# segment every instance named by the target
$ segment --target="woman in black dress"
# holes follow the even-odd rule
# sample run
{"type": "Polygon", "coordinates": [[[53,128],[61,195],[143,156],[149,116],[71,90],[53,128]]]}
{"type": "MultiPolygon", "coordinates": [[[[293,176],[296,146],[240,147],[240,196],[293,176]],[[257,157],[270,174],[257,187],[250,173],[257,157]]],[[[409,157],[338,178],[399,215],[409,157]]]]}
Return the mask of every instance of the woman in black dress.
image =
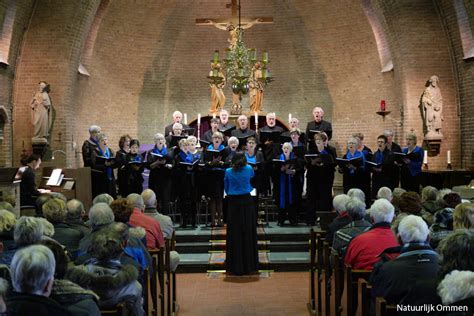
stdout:
{"type": "Polygon", "coordinates": [[[169,207],[172,184],[172,169],[174,165],[174,159],[172,151],[168,151],[165,138],[163,134],[159,133],[155,135],[155,144],[154,148],[147,152],[147,165],[150,170],[149,181],[149,188],[154,191],[160,205],[160,213],[167,215],[169,212],[169,207]]]}
{"type": "Polygon", "coordinates": [[[128,196],[129,194],[134,193],[141,194],[143,190],[143,182],[144,180],[142,174],[144,170],[143,156],[139,152],[140,142],[136,139],[132,139],[130,142],[130,151],[125,157],[122,168],[124,168],[124,173],[126,177],[127,181],[127,186],[124,191],[124,197],[128,196]]]}
{"type": "MultiPolygon", "coordinates": [[[[126,135],[122,135],[119,141],[119,149],[116,154],[117,161],[123,161],[125,157],[130,151],[130,146],[131,136],[127,134],[126,135]]],[[[127,179],[125,174],[124,173],[124,168],[119,168],[117,174],[117,180],[119,195],[123,197],[127,186],[127,179]]]]}
{"type": "Polygon", "coordinates": [[[237,275],[244,275],[256,273],[258,269],[258,252],[257,245],[256,216],[250,193],[253,189],[250,182],[254,174],[253,168],[248,165],[244,154],[238,151],[232,158],[232,168],[226,169],[224,179],[224,187],[228,197],[227,239],[226,242],[226,269],[228,274],[237,275]]]}
{"type": "Polygon", "coordinates": [[[115,177],[114,175],[113,168],[116,168],[116,159],[114,151],[108,147],[108,137],[102,133],[98,135],[98,147],[95,148],[91,155],[92,159],[92,166],[93,172],[97,172],[96,179],[96,185],[98,194],[106,193],[110,195],[115,199],[117,197],[115,177]]]}
{"type": "MultiPolygon", "coordinates": [[[[24,168],[21,178],[20,189],[20,205],[23,207],[27,206],[36,207],[36,200],[41,193],[36,187],[35,176],[35,170],[37,170],[41,164],[41,157],[36,154],[32,154],[23,162],[27,165],[24,168]]],[[[41,214],[41,210],[37,210],[37,214],[41,214]]]]}

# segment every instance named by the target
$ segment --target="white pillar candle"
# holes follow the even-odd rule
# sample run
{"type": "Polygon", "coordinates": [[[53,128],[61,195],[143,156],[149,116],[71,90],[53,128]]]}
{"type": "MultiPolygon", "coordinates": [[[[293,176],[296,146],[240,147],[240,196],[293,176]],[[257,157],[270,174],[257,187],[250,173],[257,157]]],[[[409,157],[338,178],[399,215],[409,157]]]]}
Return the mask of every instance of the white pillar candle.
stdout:
{"type": "Polygon", "coordinates": [[[451,152],[449,149],[447,152],[447,163],[450,164],[451,164],[451,152]]]}
{"type": "Polygon", "coordinates": [[[258,113],[256,112],[254,113],[255,119],[255,124],[258,125],[258,113]]]}
{"type": "Polygon", "coordinates": [[[424,150],[423,164],[427,164],[428,162],[428,151],[426,150],[424,150]]]}
{"type": "Polygon", "coordinates": [[[187,113],[184,113],[184,118],[183,121],[184,119],[184,124],[187,124],[187,113]]]}
{"type": "Polygon", "coordinates": [[[288,119],[289,124],[290,123],[292,118],[292,114],[290,113],[289,112],[288,119]]]}
{"type": "Polygon", "coordinates": [[[201,115],[199,112],[198,117],[197,124],[200,125],[201,123],[201,115]]]}

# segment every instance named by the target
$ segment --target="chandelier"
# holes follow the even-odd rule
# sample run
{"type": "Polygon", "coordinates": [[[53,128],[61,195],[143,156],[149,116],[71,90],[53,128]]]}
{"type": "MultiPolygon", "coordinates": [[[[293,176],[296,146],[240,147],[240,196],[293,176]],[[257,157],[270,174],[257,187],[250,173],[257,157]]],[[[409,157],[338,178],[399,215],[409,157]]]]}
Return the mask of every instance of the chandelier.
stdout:
{"type": "Polygon", "coordinates": [[[243,29],[241,21],[240,8],[240,0],[238,10],[239,15],[238,26],[235,26],[231,23],[227,25],[227,31],[229,31],[229,46],[225,51],[225,57],[222,64],[219,60],[219,51],[216,50],[211,61],[211,73],[208,77],[210,83],[218,85],[225,81],[227,83],[231,85],[233,93],[237,95],[241,98],[241,94],[247,94],[249,90],[251,82],[257,80],[266,85],[273,79],[268,68],[269,59],[268,52],[264,51],[261,60],[257,60],[257,51],[253,48],[247,48],[243,39],[243,29]]]}

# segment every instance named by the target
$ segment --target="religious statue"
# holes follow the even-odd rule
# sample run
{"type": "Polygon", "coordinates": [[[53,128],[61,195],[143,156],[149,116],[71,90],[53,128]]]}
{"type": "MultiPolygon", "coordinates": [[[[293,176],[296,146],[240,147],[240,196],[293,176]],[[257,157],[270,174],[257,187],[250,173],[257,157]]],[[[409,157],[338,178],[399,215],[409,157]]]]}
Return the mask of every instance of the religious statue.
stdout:
{"type": "Polygon", "coordinates": [[[47,142],[47,139],[50,134],[50,130],[52,125],[52,107],[51,100],[49,94],[50,90],[50,86],[46,81],[41,81],[38,86],[38,90],[34,94],[31,102],[32,116],[32,122],[34,126],[34,132],[33,141],[47,142]]]}
{"type": "Polygon", "coordinates": [[[436,75],[430,77],[421,99],[421,103],[425,122],[426,126],[426,132],[425,137],[432,138],[442,138],[443,136],[441,132],[442,126],[442,121],[444,121],[444,118],[442,114],[443,102],[440,90],[438,85],[439,79],[436,75]]]}
{"type": "Polygon", "coordinates": [[[225,77],[222,71],[222,67],[220,63],[211,63],[211,70],[208,76],[213,78],[210,84],[211,94],[211,106],[209,112],[212,114],[218,113],[222,109],[223,109],[225,104],[226,98],[223,91],[226,82],[225,77]]]}
{"type": "Polygon", "coordinates": [[[257,112],[261,112],[263,108],[263,102],[264,84],[261,80],[262,76],[262,67],[261,62],[257,61],[252,69],[251,79],[249,83],[250,90],[249,94],[250,102],[250,109],[251,113],[257,112]]]}
{"type": "Polygon", "coordinates": [[[206,23],[214,26],[219,29],[228,31],[229,32],[229,36],[228,40],[229,44],[229,48],[231,49],[235,48],[236,45],[239,38],[240,31],[246,29],[250,28],[254,25],[263,21],[261,18],[258,18],[252,21],[241,23],[239,27],[238,27],[231,22],[214,22],[216,21],[210,19],[206,20],[206,23]]]}

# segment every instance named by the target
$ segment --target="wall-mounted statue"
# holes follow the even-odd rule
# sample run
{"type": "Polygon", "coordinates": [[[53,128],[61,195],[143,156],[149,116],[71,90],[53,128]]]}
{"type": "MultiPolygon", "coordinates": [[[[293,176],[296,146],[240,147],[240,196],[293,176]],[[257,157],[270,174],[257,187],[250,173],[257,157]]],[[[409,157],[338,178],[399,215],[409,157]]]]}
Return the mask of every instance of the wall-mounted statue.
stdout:
{"type": "Polygon", "coordinates": [[[33,142],[46,142],[50,134],[52,123],[52,107],[51,100],[49,94],[50,90],[50,86],[46,81],[41,81],[38,86],[38,90],[34,94],[31,103],[31,109],[32,123],[34,126],[34,131],[33,142]]]}
{"type": "Polygon", "coordinates": [[[442,112],[443,108],[443,102],[441,93],[438,84],[440,79],[435,75],[430,77],[421,99],[421,103],[423,115],[424,122],[426,126],[426,130],[425,139],[442,139],[443,137],[441,130],[442,128],[442,123],[444,120],[442,112]]]}
{"type": "Polygon", "coordinates": [[[263,108],[263,103],[264,83],[260,80],[263,76],[262,75],[262,67],[261,62],[257,61],[254,66],[252,70],[252,75],[249,84],[250,89],[249,93],[250,101],[250,109],[251,113],[257,112],[261,112],[263,108]]]}

